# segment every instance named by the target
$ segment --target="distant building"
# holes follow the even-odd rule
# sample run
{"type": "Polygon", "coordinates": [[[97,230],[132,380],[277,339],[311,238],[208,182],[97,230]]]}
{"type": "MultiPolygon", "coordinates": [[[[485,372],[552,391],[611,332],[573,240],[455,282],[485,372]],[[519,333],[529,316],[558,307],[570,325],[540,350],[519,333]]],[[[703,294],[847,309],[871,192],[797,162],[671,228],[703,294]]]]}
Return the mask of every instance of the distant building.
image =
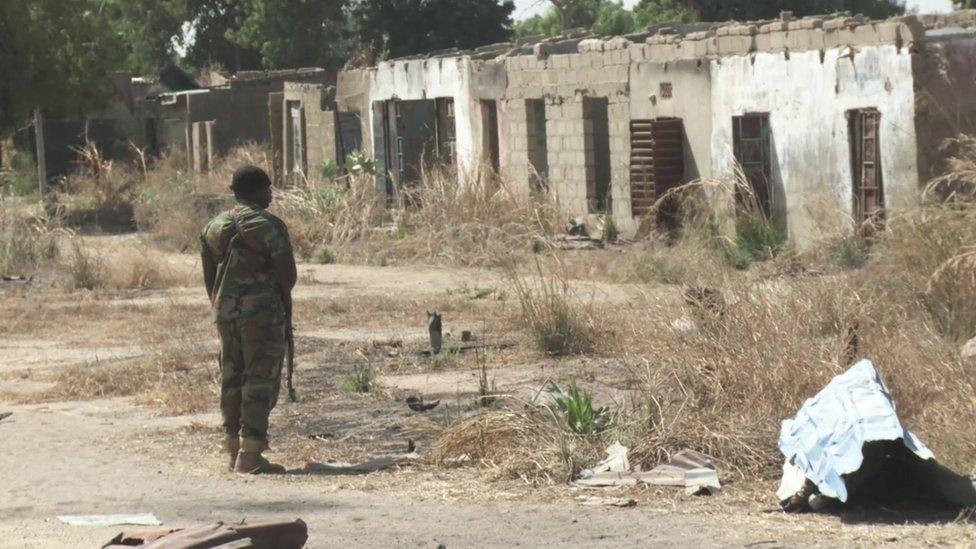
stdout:
{"type": "Polygon", "coordinates": [[[241,71],[215,86],[158,94],[143,101],[141,108],[147,146],[150,151],[157,152],[167,148],[185,150],[190,163],[198,171],[206,170],[213,158],[224,154],[234,147],[250,142],[266,144],[271,138],[268,111],[272,94],[279,94],[285,89],[285,82],[296,82],[312,84],[325,84],[329,79],[327,72],[319,68],[304,68],[291,70],[269,71],[241,71]]]}
{"type": "Polygon", "coordinates": [[[355,134],[380,165],[377,185],[391,195],[417,177],[425,159],[454,163],[462,173],[487,164],[524,192],[548,192],[573,214],[602,213],[613,216],[617,226],[632,234],[646,218],[653,204],[667,189],[698,178],[731,178],[739,164],[763,209],[801,247],[824,234],[850,230],[856,223],[917,202],[920,188],[938,166],[937,144],[976,121],[976,9],[945,15],[874,21],[847,14],[759,22],[652,27],[644,33],[605,40],[579,34],[496,45],[465,52],[436,52],[427,56],[386,61],[369,68],[340,72],[331,113],[312,130],[309,102],[295,88],[280,111],[292,130],[282,129],[291,157],[283,158],[285,171],[311,170],[309,145],[315,144],[317,158],[341,159],[337,135],[355,134]],[[358,134],[345,127],[356,119],[361,122],[358,134]]]}

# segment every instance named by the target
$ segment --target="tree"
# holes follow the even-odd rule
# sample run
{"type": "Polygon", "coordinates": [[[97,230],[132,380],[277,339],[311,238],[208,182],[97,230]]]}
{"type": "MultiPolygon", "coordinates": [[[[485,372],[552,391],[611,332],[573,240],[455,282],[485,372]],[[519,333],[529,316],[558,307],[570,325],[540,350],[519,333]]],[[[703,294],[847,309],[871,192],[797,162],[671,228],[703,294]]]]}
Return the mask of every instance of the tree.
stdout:
{"type": "Polygon", "coordinates": [[[126,50],[126,67],[129,71],[141,74],[153,74],[163,67],[174,62],[177,57],[176,46],[187,18],[187,0],[108,0],[101,9],[120,39],[126,50]]]}
{"type": "Polygon", "coordinates": [[[245,15],[239,28],[227,34],[236,44],[259,51],[263,68],[271,69],[306,66],[317,66],[332,69],[338,69],[347,55],[349,48],[345,37],[346,23],[343,0],[246,0],[245,15]]]}
{"type": "Polygon", "coordinates": [[[740,21],[777,18],[782,11],[791,11],[798,17],[848,10],[873,18],[884,18],[904,13],[904,0],[687,0],[688,6],[696,11],[701,21],[719,21],[736,20],[740,21]]]}
{"type": "Polygon", "coordinates": [[[694,11],[682,0],[641,0],[634,8],[637,29],[644,29],[647,25],[673,22],[682,23],[690,23],[696,19],[694,11]]]}
{"type": "Polygon", "coordinates": [[[972,9],[976,8],[976,0],[953,0],[953,4],[956,9],[972,9]]]}
{"type": "Polygon", "coordinates": [[[185,49],[184,62],[191,67],[199,69],[218,64],[234,73],[240,70],[256,70],[262,68],[260,51],[252,47],[243,46],[230,38],[240,29],[246,17],[246,0],[181,0],[186,3],[185,20],[179,40],[185,49]]]}
{"type": "Polygon", "coordinates": [[[398,57],[454,47],[465,49],[507,40],[511,33],[511,15],[514,10],[514,3],[510,0],[499,1],[493,0],[359,0],[352,6],[352,16],[355,33],[360,44],[384,57],[398,57]]]}
{"type": "Polygon", "coordinates": [[[115,34],[101,15],[95,0],[32,0],[28,2],[0,2],[0,67],[3,75],[0,79],[0,133],[6,133],[29,120],[35,107],[40,108],[50,117],[82,116],[103,106],[112,93],[111,75],[122,65],[121,47],[115,34]]]}
{"type": "MultiPolygon", "coordinates": [[[[555,36],[565,29],[574,28],[592,28],[599,17],[602,8],[615,4],[608,0],[555,0],[550,10],[543,14],[534,16],[518,23],[514,30],[515,37],[521,37],[538,35],[555,36]]],[[[608,21],[615,17],[622,19],[618,14],[612,12],[607,14],[608,21]]]]}
{"type": "Polygon", "coordinates": [[[591,27],[591,31],[595,34],[602,36],[616,36],[633,33],[636,29],[636,21],[634,13],[624,8],[622,2],[608,2],[600,7],[596,19],[591,27]]]}
{"type": "Polygon", "coordinates": [[[562,23],[561,16],[557,10],[552,9],[543,14],[533,16],[517,23],[514,29],[514,34],[516,38],[521,38],[531,36],[556,36],[562,31],[562,23]]]}

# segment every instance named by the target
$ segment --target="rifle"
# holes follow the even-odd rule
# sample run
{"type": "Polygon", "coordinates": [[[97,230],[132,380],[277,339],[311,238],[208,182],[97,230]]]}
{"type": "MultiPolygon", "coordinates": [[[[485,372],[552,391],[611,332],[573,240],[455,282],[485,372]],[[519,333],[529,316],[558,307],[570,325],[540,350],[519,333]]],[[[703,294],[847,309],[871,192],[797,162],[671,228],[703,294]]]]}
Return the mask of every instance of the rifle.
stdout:
{"type": "Polygon", "coordinates": [[[294,329],[292,317],[292,304],[291,295],[283,296],[285,307],[286,319],[285,332],[287,344],[286,365],[286,378],[289,400],[294,403],[298,401],[298,396],[293,384],[293,378],[295,366],[294,359],[295,350],[294,339],[294,329]]]}

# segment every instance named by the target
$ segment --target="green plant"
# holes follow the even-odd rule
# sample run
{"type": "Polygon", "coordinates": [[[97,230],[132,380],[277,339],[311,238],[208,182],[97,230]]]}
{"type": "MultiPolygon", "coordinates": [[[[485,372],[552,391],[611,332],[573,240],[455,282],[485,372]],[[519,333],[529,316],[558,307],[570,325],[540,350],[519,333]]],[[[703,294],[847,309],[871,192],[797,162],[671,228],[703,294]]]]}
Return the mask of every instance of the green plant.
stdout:
{"type": "Polygon", "coordinates": [[[331,250],[324,244],[317,247],[312,254],[312,261],[319,264],[331,264],[335,262],[335,257],[331,250]]]}
{"type": "Polygon", "coordinates": [[[344,379],[339,388],[341,392],[358,393],[367,393],[371,392],[374,386],[375,374],[371,366],[367,365],[363,366],[357,366],[353,373],[344,379]]]}
{"type": "Polygon", "coordinates": [[[319,171],[321,176],[327,179],[333,179],[340,175],[341,170],[339,165],[333,160],[329,159],[324,159],[319,166],[319,171]]]}
{"type": "Polygon", "coordinates": [[[753,261],[761,261],[771,259],[781,250],[786,242],[786,233],[777,227],[768,219],[760,215],[745,215],[736,220],[736,233],[734,241],[734,250],[726,251],[731,263],[738,268],[743,268],[753,261]]]}
{"type": "Polygon", "coordinates": [[[613,426],[616,421],[616,415],[606,406],[598,408],[593,408],[593,394],[585,390],[581,392],[575,379],[571,379],[567,392],[563,392],[553,381],[548,381],[547,390],[551,395],[557,412],[561,416],[562,426],[569,431],[581,435],[587,435],[601,432],[613,426]]]}
{"type": "Polygon", "coordinates": [[[67,265],[71,288],[76,289],[94,290],[103,286],[105,282],[105,270],[103,260],[88,250],[77,240],[71,240],[72,255],[67,265]]]}
{"type": "Polygon", "coordinates": [[[29,155],[18,151],[14,149],[9,158],[7,165],[0,170],[0,188],[4,195],[28,197],[32,198],[37,197],[38,193],[37,177],[33,160],[29,155]]]}
{"type": "Polygon", "coordinates": [[[455,363],[459,357],[459,351],[455,350],[446,350],[431,355],[430,367],[434,370],[438,370],[455,363]]]}
{"type": "Polygon", "coordinates": [[[345,165],[347,171],[353,175],[374,174],[378,165],[377,160],[369,158],[361,149],[350,153],[346,156],[345,165]]]}
{"type": "Polygon", "coordinates": [[[604,242],[609,243],[616,242],[620,235],[620,232],[612,215],[606,215],[602,217],[603,235],[604,242]]]}
{"type": "Polygon", "coordinates": [[[831,264],[846,268],[861,268],[866,264],[870,256],[870,242],[862,236],[857,234],[853,234],[838,239],[830,243],[827,248],[827,257],[831,264]]]}

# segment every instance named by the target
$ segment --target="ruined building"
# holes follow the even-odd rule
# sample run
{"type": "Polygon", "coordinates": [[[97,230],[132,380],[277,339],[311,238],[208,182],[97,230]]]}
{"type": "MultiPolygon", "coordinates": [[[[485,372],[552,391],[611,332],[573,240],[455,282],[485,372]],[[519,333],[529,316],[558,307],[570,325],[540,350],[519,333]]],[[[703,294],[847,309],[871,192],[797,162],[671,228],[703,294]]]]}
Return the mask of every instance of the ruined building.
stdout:
{"type": "Polygon", "coordinates": [[[211,164],[214,157],[226,154],[231,148],[251,142],[262,144],[267,142],[271,134],[268,113],[269,98],[274,94],[279,94],[284,90],[286,82],[324,84],[329,78],[327,72],[319,67],[274,71],[241,71],[208,87],[156,94],[145,99],[140,106],[146,149],[152,154],[168,148],[186,151],[188,162],[197,171],[205,171],[211,164]]]}
{"type": "Polygon", "coordinates": [[[870,21],[848,14],[745,23],[707,24],[651,28],[646,33],[605,40],[579,34],[387,61],[370,68],[342,71],[334,91],[289,87],[270,117],[280,120],[285,171],[310,170],[324,159],[340,161],[344,153],[360,143],[379,162],[378,186],[390,193],[417,176],[422,160],[433,158],[455,163],[462,173],[482,163],[493,166],[513,187],[552,194],[571,214],[607,213],[625,233],[635,231],[656,199],[669,188],[697,178],[732,178],[737,164],[754,187],[762,208],[801,246],[825,234],[850,230],[854,223],[918,201],[920,187],[938,165],[935,149],[942,139],[955,134],[976,112],[976,34],[976,10],[945,15],[870,21]]]}

